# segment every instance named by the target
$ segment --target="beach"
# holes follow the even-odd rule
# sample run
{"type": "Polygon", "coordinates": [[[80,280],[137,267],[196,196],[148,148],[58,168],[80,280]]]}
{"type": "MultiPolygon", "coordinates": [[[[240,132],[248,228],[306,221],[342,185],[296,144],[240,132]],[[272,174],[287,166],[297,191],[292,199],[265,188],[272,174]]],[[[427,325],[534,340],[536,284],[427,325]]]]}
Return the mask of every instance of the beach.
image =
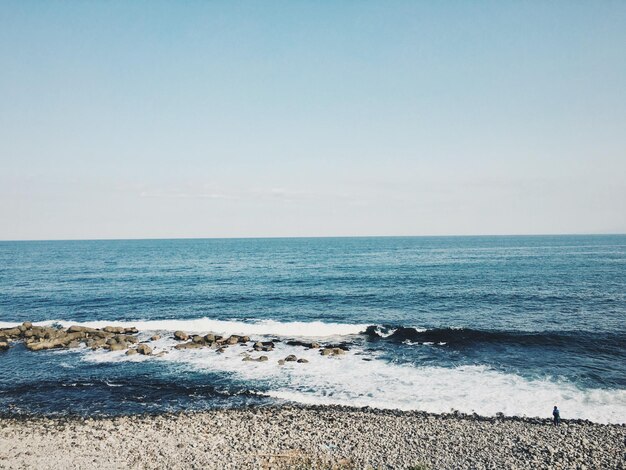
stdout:
{"type": "Polygon", "coordinates": [[[327,406],[275,406],[216,410],[190,413],[89,418],[81,417],[3,417],[0,421],[0,469],[32,468],[42,469],[77,468],[153,468],[262,469],[283,468],[364,469],[368,468],[451,469],[510,468],[625,469],[624,452],[626,427],[622,425],[604,425],[578,420],[565,420],[557,428],[548,419],[492,418],[458,414],[436,414],[327,406]]]}

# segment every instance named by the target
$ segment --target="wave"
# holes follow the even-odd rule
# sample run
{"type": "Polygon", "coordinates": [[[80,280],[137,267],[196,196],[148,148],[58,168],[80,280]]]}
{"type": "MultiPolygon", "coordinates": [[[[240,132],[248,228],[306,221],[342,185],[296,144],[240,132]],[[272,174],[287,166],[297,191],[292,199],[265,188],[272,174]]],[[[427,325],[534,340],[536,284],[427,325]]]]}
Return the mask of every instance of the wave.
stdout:
{"type": "MultiPolygon", "coordinates": [[[[331,404],[405,410],[419,410],[438,413],[454,410],[491,416],[500,412],[510,416],[549,416],[553,405],[558,404],[564,416],[608,423],[622,423],[626,414],[626,389],[580,388],[568,380],[543,377],[529,378],[510,372],[500,371],[485,365],[468,365],[452,367],[392,363],[377,353],[355,347],[339,357],[323,357],[315,350],[292,346],[285,342],[279,342],[273,352],[265,353],[270,359],[264,362],[244,362],[241,348],[229,348],[222,355],[206,349],[182,351],[170,349],[168,354],[155,359],[164,364],[174,364],[179,372],[222,374],[230,378],[243,381],[248,389],[272,398],[307,404],[331,404]],[[277,360],[292,354],[307,360],[308,364],[288,363],[278,367],[277,360]]],[[[151,360],[145,357],[127,356],[121,352],[87,351],[85,360],[90,363],[126,363],[151,360]]],[[[175,342],[170,339],[162,339],[155,346],[164,351],[175,342]]]]}
{"type": "Polygon", "coordinates": [[[421,329],[410,327],[403,327],[379,326],[371,325],[366,328],[365,333],[370,340],[381,340],[402,343],[437,344],[459,348],[476,346],[482,344],[514,345],[565,348],[572,348],[606,352],[611,351],[623,354],[623,346],[626,342],[626,333],[615,333],[579,331],[545,331],[535,332],[454,328],[421,329]]]}
{"type": "MultiPolygon", "coordinates": [[[[328,323],[320,321],[308,322],[282,322],[271,320],[249,321],[250,322],[220,320],[205,318],[182,320],[149,320],[127,321],[99,321],[77,322],[65,320],[51,320],[33,323],[43,326],[59,325],[65,328],[74,325],[78,325],[96,328],[102,328],[106,326],[118,326],[129,327],[133,326],[143,331],[173,331],[180,330],[190,333],[203,333],[212,332],[220,334],[258,335],[267,336],[298,337],[312,338],[357,335],[363,333],[367,328],[368,324],[356,324],[328,323]]],[[[0,322],[0,328],[7,328],[17,326],[18,322],[0,322]]]]}

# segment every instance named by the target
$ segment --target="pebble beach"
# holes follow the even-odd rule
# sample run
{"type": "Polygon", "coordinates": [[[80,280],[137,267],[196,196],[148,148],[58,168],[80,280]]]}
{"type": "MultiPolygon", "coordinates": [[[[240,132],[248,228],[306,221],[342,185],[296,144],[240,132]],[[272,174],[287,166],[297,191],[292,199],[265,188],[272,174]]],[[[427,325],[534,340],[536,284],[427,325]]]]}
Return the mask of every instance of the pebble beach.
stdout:
{"type": "Polygon", "coordinates": [[[597,424],[579,420],[563,420],[560,426],[554,426],[546,419],[510,418],[486,418],[473,415],[451,414],[436,415],[424,413],[325,406],[279,406],[217,410],[194,413],[125,416],[106,418],[67,417],[59,418],[6,416],[0,419],[0,469],[162,468],[179,469],[275,469],[290,468],[313,469],[496,469],[504,468],[625,469],[626,426],[597,424]]]}

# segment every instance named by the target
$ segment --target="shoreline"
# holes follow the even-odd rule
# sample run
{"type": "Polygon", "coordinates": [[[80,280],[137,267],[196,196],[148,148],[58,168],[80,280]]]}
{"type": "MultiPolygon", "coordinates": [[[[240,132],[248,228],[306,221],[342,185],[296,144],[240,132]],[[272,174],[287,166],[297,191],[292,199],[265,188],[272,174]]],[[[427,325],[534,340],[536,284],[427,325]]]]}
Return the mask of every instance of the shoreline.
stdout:
{"type": "MultiPolygon", "coordinates": [[[[456,410],[440,413],[417,410],[407,410],[366,406],[362,407],[336,404],[310,404],[294,402],[242,405],[238,405],[192,410],[134,413],[104,414],[86,414],[74,413],[42,414],[23,412],[0,411],[0,421],[25,421],[41,419],[75,421],[94,420],[92,421],[131,418],[143,419],[160,417],[175,418],[182,415],[190,416],[213,412],[230,411],[279,410],[287,408],[292,410],[315,411],[359,412],[366,414],[389,416],[408,416],[420,418],[449,419],[491,422],[489,423],[510,421],[536,425],[552,425],[552,418],[548,418],[498,414],[494,416],[467,413],[456,410]]],[[[603,423],[581,418],[563,419],[560,423],[570,425],[581,425],[619,427],[626,427],[626,423],[603,423]]]]}
{"type": "Polygon", "coordinates": [[[286,404],[158,414],[83,417],[75,415],[49,417],[0,414],[0,468],[139,468],[326,468],[349,469],[374,468],[624,468],[624,443],[626,439],[626,424],[595,424],[586,420],[563,420],[560,426],[553,426],[550,419],[518,417],[489,417],[459,413],[436,414],[424,412],[338,406],[286,404]]]}

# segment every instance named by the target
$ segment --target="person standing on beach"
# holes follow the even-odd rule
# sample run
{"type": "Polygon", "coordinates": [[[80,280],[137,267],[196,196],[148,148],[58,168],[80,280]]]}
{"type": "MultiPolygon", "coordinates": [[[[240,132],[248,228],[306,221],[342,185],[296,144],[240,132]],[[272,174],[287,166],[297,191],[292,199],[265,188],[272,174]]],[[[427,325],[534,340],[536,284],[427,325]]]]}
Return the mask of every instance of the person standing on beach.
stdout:
{"type": "Polygon", "coordinates": [[[555,426],[559,425],[560,421],[560,412],[556,405],[555,405],[552,413],[553,415],[553,423],[555,426]]]}

